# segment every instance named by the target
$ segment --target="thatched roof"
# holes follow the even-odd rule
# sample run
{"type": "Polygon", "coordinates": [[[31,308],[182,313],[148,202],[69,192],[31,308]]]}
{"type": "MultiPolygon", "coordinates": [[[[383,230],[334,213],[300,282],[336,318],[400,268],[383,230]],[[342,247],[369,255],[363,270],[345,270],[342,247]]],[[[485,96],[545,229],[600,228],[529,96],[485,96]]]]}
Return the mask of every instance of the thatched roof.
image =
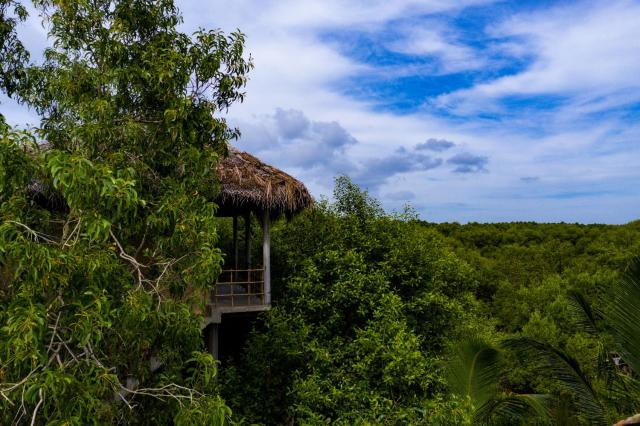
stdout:
{"type": "MultiPolygon", "coordinates": [[[[259,213],[268,210],[273,218],[283,215],[290,217],[313,204],[313,199],[303,183],[284,172],[261,161],[252,155],[230,147],[228,151],[228,156],[222,159],[217,166],[220,184],[220,191],[215,200],[219,207],[218,214],[223,216],[234,215],[239,215],[249,212],[259,213]]],[[[60,194],[48,185],[34,179],[29,188],[30,196],[41,205],[57,210],[66,210],[66,204],[60,194]]],[[[48,145],[43,145],[40,149],[48,149],[48,145]]]]}
{"type": "Polygon", "coordinates": [[[272,216],[286,215],[290,217],[313,204],[313,199],[303,183],[284,172],[261,161],[250,154],[230,147],[228,156],[219,163],[218,167],[221,189],[216,201],[219,205],[222,214],[231,214],[243,211],[269,211],[272,216]]]}

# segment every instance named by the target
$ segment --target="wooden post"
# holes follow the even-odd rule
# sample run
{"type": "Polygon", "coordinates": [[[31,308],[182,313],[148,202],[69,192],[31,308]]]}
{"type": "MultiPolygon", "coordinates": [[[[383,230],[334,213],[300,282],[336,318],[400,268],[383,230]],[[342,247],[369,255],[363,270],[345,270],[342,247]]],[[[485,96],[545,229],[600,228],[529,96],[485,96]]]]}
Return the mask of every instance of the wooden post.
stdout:
{"type": "Polygon", "coordinates": [[[271,304],[271,296],[270,267],[270,218],[269,211],[265,210],[263,214],[263,218],[262,222],[263,226],[263,256],[264,278],[264,302],[267,306],[271,304]]]}
{"type": "MultiPolygon", "coordinates": [[[[245,223],[245,257],[246,269],[251,269],[251,213],[247,212],[244,219],[245,223]]],[[[250,281],[250,277],[248,277],[248,281],[250,281]]]]}
{"type": "MultiPolygon", "coordinates": [[[[233,219],[233,240],[234,262],[234,269],[237,270],[238,268],[238,252],[239,254],[238,245],[238,218],[234,214],[233,219]]],[[[233,271],[232,274],[233,276],[233,271]]]]}

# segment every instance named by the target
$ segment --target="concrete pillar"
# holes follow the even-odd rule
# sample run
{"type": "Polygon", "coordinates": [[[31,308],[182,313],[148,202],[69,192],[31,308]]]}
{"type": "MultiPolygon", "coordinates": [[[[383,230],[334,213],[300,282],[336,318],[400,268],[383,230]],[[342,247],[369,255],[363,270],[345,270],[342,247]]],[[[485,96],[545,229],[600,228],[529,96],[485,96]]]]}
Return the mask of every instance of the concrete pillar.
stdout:
{"type": "MultiPolygon", "coordinates": [[[[246,269],[251,269],[251,213],[247,212],[244,217],[245,225],[245,254],[246,269]]],[[[249,277],[248,278],[249,281],[249,277]]]]}
{"type": "Polygon", "coordinates": [[[263,226],[263,255],[264,277],[264,294],[265,299],[264,301],[266,305],[271,305],[271,282],[270,269],[271,271],[270,262],[270,216],[268,211],[263,212],[263,218],[262,222],[263,226]]]}
{"type": "Polygon", "coordinates": [[[209,326],[207,330],[207,349],[210,354],[217,360],[219,359],[219,355],[218,324],[213,323],[209,326]]]}
{"type": "MultiPolygon", "coordinates": [[[[234,269],[237,270],[238,268],[238,255],[239,251],[238,242],[238,220],[237,216],[233,216],[233,240],[234,262],[234,269]]],[[[232,275],[233,277],[233,272],[232,275]]]]}

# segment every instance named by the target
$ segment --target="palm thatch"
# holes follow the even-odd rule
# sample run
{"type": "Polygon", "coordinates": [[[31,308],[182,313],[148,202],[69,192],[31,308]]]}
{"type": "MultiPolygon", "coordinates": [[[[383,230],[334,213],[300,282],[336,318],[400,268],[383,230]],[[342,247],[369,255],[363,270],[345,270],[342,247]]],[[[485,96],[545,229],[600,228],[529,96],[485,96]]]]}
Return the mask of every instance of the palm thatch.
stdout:
{"type": "Polygon", "coordinates": [[[243,211],[268,211],[273,216],[283,215],[290,217],[313,204],[313,199],[303,183],[284,172],[261,161],[253,155],[230,147],[228,156],[219,163],[218,170],[221,188],[216,200],[220,208],[221,214],[231,214],[243,211]]]}

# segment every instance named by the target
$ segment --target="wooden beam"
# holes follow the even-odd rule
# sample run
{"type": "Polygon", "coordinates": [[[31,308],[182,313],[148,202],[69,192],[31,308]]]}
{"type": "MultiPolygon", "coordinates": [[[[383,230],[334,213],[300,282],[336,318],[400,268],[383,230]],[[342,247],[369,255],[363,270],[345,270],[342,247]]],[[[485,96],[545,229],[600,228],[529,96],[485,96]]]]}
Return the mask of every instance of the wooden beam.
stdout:
{"type": "Polygon", "coordinates": [[[264,278],[264,283],[265,305],[271,305],[271,290],[270,269],[271,271],[270,262],[270,216],[269,211],[264,211],[262,220],[263,230],[263,256],[264,278]]]}

